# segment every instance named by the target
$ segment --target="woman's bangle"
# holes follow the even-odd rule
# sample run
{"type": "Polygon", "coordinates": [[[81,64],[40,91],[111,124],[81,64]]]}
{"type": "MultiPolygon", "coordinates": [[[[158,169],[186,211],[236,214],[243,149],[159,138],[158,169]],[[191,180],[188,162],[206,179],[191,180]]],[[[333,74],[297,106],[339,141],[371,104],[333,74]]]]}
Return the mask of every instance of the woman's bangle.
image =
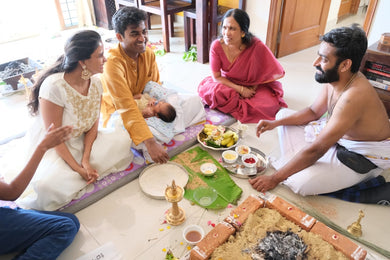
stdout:
{"type": "Polygon", "coordinates": [[[243,93],[243,89],[244,89],[242,85],[241,88],[240,92],[241,96],[243,93]]]}

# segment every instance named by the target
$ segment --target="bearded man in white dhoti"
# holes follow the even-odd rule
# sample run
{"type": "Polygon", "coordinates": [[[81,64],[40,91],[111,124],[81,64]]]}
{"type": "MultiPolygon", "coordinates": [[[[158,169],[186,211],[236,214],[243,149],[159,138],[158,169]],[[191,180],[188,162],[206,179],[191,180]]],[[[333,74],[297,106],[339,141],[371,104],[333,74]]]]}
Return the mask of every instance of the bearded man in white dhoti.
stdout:
{"type": "MultiPolygon", "coordinates": [[[[274,121],[260,120],[257,126],[256,133],[258,137],[264,132],[278,127],[279,138],[281,147],[281,158],[274,163],[276,171],[273,175],[263,175],[249,180],[252,187],[258,191],[264,192],[273,189],[280,183],[287,185],[294,192],[303,195],[312,195],[329,193],[344,189],[376,177],[390,167],[390,122],[384,106],[374,89],[366,78],[359,70],[360,64],[367,48],[367,40],[365,32],[356,24],[349,27],[336,28],[323,36],[316,59],[313,64],[317,70],[315,77],[316,81],[323,84],[322,90],[317,98],[311,106],[297,112],[287,109],[283,109],[279,111],[274,121]]],[[[390,184],[389,189],[388,195],[390,198],[390,184]]]]}

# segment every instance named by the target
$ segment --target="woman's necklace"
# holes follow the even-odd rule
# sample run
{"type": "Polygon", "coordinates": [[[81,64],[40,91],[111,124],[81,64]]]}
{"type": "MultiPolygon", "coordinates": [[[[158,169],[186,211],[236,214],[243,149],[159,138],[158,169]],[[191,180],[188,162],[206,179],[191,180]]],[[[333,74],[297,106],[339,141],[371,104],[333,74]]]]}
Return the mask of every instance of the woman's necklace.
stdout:
{"type": "Polygon", "coordinates": [[[342,90],[341,94],[337,97],[336,101],[332,104],[333,97],[334,93],[334,88],[333,88],[330,99],[329,98],[328,107],[328,119],[329,119],[333,112],[334,108],[338,101],[345,91],[351,84],[355,78],[357,74],[358,73],[356,73],[352,75],[350,79],[346,84],[342,90]]]}

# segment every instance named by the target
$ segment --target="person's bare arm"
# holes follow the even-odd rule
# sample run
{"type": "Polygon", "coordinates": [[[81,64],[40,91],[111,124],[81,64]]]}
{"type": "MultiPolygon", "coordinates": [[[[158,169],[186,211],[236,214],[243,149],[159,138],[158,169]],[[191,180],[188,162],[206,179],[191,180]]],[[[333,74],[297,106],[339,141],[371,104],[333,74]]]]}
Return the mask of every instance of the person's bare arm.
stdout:
{"type": "Polygon", "coordinates": [[[49,126],[48,131],[43,139],[37,147],[32,155],[30,159],[24,168],[15,179],[10,182],[9,184],[4,182],[0,181],[0,199],[12,201],[17,199],[23,192],[31,180],[42,158],[47,150],[67,140],[72,130],[72,126],[65,126],[54,129],[53,124],[49,126]]]}
{"type": "MultiPolygon", "coordinates": [[[[40,101],[40,110],[46,129],[52,122],[54,125],[54,127],[62,126],[63,107],[57,105],[45,99],[41,98],[40,101]]],[[[64,143],[63,143],[55,147],[57,153],[72,169],[80,174],[84,179],[88,181],[88,179],[86,171],[74,158],[67,147],[64,143]]]]}
{"type": "Polygon", "coordinates": [[[297,153],[285,166],[271,176],[260,176],[250,180],[249,181],[253,188],[259,191],[265,192],[266,191],[272,189],[290,176],[312,165],[328,151],[330,147],[334,145],[355,123],[359,118],[359,114],[361,114],[361,106],[356,102],[352,101],[350,96],[344,95],[336,105],[332,115],[327,124],[313,143],[310,144],[297,153]]]}
{"type": "Polygon", "coordinates": [[[271,130],[278,126],[285,125],[304,125],[312,121],[317,120],[326,112],[327,108],[327,96],[328,86],[324,86],[321,91],[319,95],[313,104],[309,107],[307,107],[287,117],[277,120],[272,121],[270,120],[260,120],[256,128],[256,135],[259,137],[263,133],[267,131],[271,130]]]}
{"type": "Polygon", "coordinates": [[[82,166],[86,171],[88,180],[87,179],[87,184],[89,184],[95,182],[98,178],[98,173],[90,164],[90,156],[93,144],[97,137],[99,120],[97,119],[93,126],[91,128],[88,132],[86,132],[84,139],[84,150],[81,164],[82,166]]]}

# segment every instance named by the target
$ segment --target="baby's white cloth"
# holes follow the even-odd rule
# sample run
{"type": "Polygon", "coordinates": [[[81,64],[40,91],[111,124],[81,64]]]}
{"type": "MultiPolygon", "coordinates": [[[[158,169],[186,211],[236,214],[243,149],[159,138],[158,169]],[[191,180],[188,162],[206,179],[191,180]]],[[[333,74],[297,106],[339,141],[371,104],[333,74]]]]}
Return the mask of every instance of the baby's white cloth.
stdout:
{"type": "Polygon", "coordinates": [[[151,81],[147,83],[143,92],[158,100],[163,100],[172,105],[176,111],[176,119],[171,123],[165,122],[158,118],[154,117],[147,118],[145,119],[151,131],[156,139],[160,142],[165,143],[169,143],[175,135],[184,132],[187,127],[206,120],[206,112],[199,96],[187,94],[179,94],[174,90],[168,88],[151,81]]]}

